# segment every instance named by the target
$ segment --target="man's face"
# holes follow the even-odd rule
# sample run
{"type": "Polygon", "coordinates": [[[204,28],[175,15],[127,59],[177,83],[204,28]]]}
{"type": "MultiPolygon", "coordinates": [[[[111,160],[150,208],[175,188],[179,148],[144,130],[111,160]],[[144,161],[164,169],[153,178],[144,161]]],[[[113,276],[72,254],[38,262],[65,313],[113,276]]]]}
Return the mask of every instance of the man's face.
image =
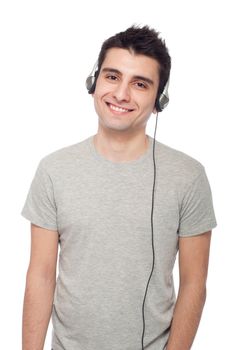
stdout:
{"type": "Polygon", "coordinates": [[[125,49],[113,48],[107,51],[106,57],[103,63],[98,77],[94,94],[93,93],[95,109],[99,117],[99,127],[104,128],[105,131],[110,130],[129,132],[141,130],[145,130],[147,122],[152,112],[155,112],[154,107],[157,92],[159,83],[159,64],[155,59],[142,55],[137,55],[125,49]]]}

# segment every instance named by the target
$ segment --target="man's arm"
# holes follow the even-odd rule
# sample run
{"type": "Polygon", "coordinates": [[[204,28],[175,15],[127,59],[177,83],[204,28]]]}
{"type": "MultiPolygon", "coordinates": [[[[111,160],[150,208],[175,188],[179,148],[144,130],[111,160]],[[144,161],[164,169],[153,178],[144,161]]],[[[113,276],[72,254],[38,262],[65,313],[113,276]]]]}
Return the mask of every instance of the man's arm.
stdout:
{"type": "Polygon", "coordinates": [[[179,237],[179,266],[180,282],[178,295],[174,311],[172,323],[166,350],[188,350],[190,349],[197,331],[206,298],[206,283],[208,268],[209,253],[210,247],[211,231],[191,237],[179,237]]]}
{"type": "Polygon", "coordinates": [[[31,224],[31,252],[30,261],[27,273],[23,310],[22,343],[22,350],[42,350],[43,348],[52,309],[54,293],[56,282],[56,268],[58,248],[58,232],[50,230],[31,224]]]}

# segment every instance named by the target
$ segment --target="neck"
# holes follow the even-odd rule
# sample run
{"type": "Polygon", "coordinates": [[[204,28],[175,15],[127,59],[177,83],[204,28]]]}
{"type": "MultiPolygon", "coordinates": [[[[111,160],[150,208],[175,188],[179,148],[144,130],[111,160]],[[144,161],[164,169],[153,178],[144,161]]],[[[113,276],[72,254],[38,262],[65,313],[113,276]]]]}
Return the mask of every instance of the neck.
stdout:
{"type": "Polygon", "coordinates": [[[94,144],[97,151],[99,153],[109,160],[116,162],[123,162],[135,160],[141,156],[145,153],[149,146],[149,137],[145,133],[145,132],[132,135],[125,134],[121,133],[106,133],[99,129],[96,135],[94,135],[94,144]]]}

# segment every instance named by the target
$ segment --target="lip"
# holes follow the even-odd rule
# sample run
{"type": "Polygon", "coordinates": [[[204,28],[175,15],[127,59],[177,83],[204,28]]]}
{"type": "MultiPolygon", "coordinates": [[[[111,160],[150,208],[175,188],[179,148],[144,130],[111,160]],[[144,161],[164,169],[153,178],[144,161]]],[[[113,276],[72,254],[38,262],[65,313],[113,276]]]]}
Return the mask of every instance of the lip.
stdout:
{"type": "Polygon", "coordinates": [[[125,114],[133,111],[134,109],[129,108],[125,106],[119,105],[114,104],[116,103],[112,103],[108,101],[105,101],[105,102],[107,106],[110,110],[110,111],[114,112],[118,114],[125,114]],[[113,107],[120,108],[125,110],[127,111],[118,111],[111,108],[110,105],[115,106],[113,107]]]}

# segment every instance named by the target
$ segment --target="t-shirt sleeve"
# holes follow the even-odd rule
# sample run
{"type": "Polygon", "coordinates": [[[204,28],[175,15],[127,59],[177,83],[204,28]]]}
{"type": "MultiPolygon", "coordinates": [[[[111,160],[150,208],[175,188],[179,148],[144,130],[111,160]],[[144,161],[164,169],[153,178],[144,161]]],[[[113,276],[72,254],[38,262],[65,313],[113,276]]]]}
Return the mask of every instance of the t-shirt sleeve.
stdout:
{"type": "Polygon", "coordinates": [[[54,196],[54,192],[52,180],[47,171],[44,164],[43,158],[39,163],[29,189],[26,199],[25,203],[21,212],[21,215],[36,225],[45,228],[53,230],[57,230],[57,210],[55,201],[54,196]]]}
{"type": "Polygon", "coordinates": [[[217,226],[213,205],[212,195],[210,186],[204,167],[202,167],[201,172],[193,182],[187,189],[184,194],[180,208],[180,217],[178,235],[184,237],[197,235],[211,230],[212,229],[217,226]]]}

